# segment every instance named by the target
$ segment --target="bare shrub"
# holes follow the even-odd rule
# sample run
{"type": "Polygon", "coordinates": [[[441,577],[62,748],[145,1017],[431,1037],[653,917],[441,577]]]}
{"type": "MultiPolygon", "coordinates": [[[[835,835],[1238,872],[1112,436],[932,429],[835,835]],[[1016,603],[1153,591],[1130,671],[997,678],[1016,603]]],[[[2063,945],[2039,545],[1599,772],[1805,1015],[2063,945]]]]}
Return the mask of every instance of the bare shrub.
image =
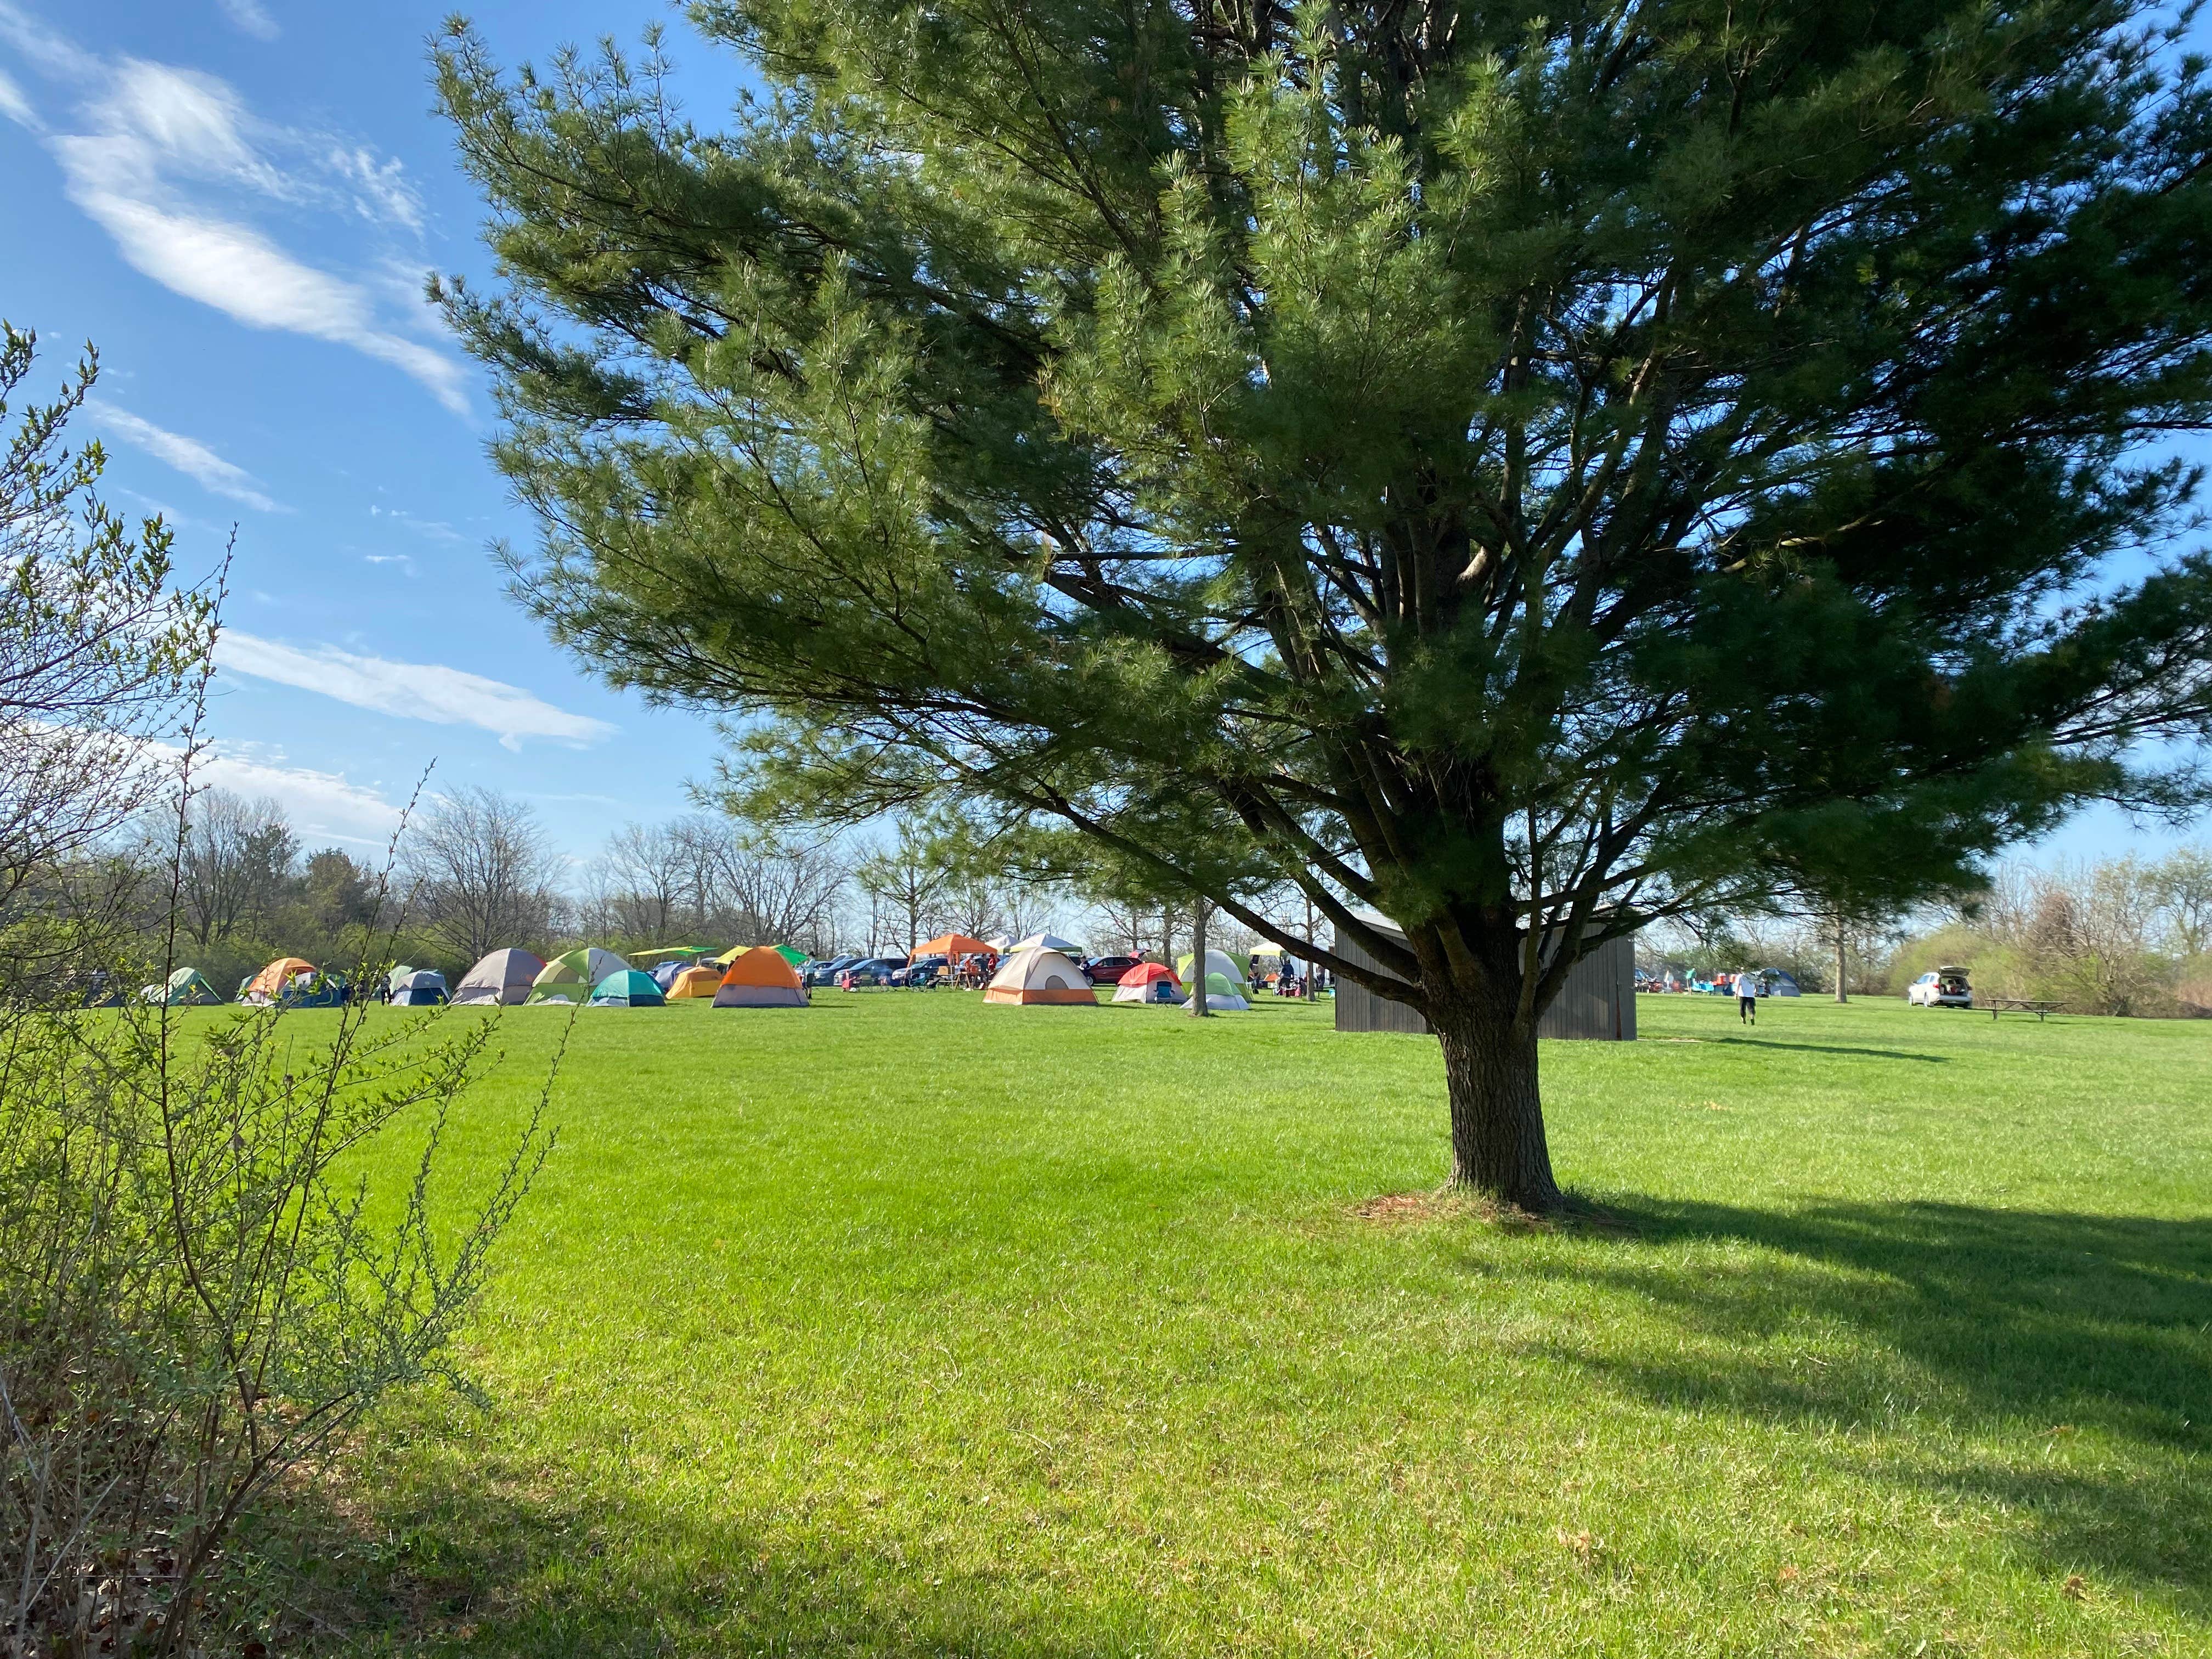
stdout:
{"type": "Polygon", "coordinates": [[[141,1004],[117,1013],[19,1014],[0,1026],[0,1642],[16,1656],[91,1653],[102,1640],[158,1655],[188,1652],[203,1619],[226,1609],[225,1549],[250,1506],[392,1389],[439,1376],[465,1387],[449,1355],[454,1333],[483,1285],[491,1246],[550,1146],[540,1103],[498,1177],[457,1230],[434,1189],[439,1153],[453,1109],[484,1069],[492,1024],[471,1019],[448,1033],[434,1016],[402,1020],[349,1009],[327,1042],[306,1048],[281,1007],[191,1019],[141,1004]],[[345,1173],[365,1152],[404,1133],[422,1141],[404,1192],[382,1194],[345,1173]]]}

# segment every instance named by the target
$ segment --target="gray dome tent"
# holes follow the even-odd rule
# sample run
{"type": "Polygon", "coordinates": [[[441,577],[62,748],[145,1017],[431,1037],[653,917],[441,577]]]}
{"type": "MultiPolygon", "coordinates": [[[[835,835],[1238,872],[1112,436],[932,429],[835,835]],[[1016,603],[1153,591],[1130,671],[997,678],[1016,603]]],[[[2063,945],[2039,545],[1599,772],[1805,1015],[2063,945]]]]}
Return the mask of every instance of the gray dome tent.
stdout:
{"type": "Polygon", "coordinates": [[[436,1006],[450,1000],[447,981],[442,975],[433,970],[419,970],[403,966],[394,969],[387,978],[388,1001],[394,1006],[436,1006]]]}

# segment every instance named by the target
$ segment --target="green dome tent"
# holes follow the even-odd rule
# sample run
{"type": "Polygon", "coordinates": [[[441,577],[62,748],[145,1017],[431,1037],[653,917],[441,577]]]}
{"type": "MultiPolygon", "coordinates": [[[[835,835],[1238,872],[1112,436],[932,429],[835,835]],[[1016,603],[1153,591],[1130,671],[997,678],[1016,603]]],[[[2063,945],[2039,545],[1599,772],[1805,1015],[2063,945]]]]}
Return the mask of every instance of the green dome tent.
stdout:
{"type": "Polygon", "coordinates": [[[142,1001],[165,1006],[214,1006],[222,1004],[224,1000],[195,968],[185,967],[176,969],[163,985],[149,985],[142,989],[140,995],[142,1001]]]}
{"type": "MultiPolygon", "coordinates": [[[[1222,973],[1212,972],[1206,975],[1206,991],[1207,1009],[1213,1012],[1240,1012],[1249,1010],[1250,1005],[1248,996],[1249,987],[1222,973]]],[[[1189,1006],[1189,999],[1186,998],[1182,1006],[1189,1006]]],[[[1218,953],[1209,951],[1210,959],[1218,953]]]]}
{"type": "Polygon", "coordinates": [[[597,987],[590,999],[591,1006],[658,1007],[665,1006],[665,998],[652,976],[640,970],[626,969],[609,974],[597,987]]]}
{"type": "Polygon", "coordinates": [[[551,1000],[588,1001],[609,975],[629,971],[630,965],[620,956],[599,946],[577,948],[550,959],[534,979],[528,1000],[534,1003],[551,1000]]]}
{"type": "MultiPolygon", "coordinates": [[[[1251,987],[1243,969],[1226,953],[1210,949],[1206,954],[1206,970],[1210,991],[1213,989],[1211,982],[1217,978],[1230,980],[1229,994],[1249,998],[1251,994],[1251,987]]],[[[1176,969],[1178,978],[1187,985],[1192,981],[1192,957],[1187,953],[1177,959],[1176,969]]]]}

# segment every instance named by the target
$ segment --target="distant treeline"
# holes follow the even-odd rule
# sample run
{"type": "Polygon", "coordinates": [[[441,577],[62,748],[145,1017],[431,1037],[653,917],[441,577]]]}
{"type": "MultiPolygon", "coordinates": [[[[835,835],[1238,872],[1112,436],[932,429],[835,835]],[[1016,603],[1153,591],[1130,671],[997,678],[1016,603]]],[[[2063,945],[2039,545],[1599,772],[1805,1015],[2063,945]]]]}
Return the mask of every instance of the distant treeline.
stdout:
{"type": "MultiPolygon", "coordinates": [[[[1875,922],[1858,920],[1844,924],[1846,989],[1853,994],[1898,994],[1923,973],[1944,964],[1966,967],[1978,995],[2054,1000],[2077,1012],[2166,1018],[2212,1016],[2212,849],[2191,846],[2155,859],[2131,857],[2001,869],[1987,888],[1946,912],[1875,922]]],[[[1639,957],[1647,968],[1670,963],[1703,975],[1752,967],[1782,967],[1809,994],[1834,991],[1837,924],[1832,917],[1778,909],[1773,914],[1717,917],[1698,927],[1676,929],[1643,939],[1639,957]]]]}

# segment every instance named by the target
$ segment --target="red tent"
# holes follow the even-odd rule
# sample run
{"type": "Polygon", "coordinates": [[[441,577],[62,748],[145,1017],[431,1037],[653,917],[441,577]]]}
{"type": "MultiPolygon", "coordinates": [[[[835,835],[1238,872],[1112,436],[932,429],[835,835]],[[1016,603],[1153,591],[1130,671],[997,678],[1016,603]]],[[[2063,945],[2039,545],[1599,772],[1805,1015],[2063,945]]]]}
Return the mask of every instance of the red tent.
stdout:
{"type": "Polygon", "coordinates": [[[1158,963],[1140,963],[1121,975],[1113,1000],[1116,1002],[1173,1002],[1179,1000],[1182,982],[1172,969],[1158,963]]]}

